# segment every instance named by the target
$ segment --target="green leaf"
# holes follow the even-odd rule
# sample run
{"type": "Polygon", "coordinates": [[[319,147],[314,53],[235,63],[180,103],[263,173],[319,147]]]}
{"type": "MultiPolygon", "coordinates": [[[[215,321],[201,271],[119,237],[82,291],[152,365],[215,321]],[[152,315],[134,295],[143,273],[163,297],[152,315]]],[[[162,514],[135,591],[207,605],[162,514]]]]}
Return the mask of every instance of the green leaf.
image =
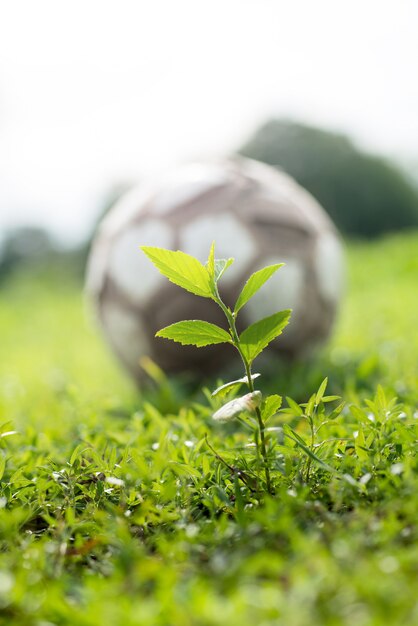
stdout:
{"type": "Polygon", "coordinates": [[[234,262],[234,258],[230,258],[228,259],[215,259],[215,280],[217,283],[228,267],[234,262]]]}
{"type": "Polygon", "coordinates": [[[191,465],[182,463],[175,461],[169,461],[170,467],[174,473],[180,476],[190,476],[194,478],[201,478],[201,475],[199,471],[191,465]]]}
{"type": "Polygon", "coordinates": [[[219,280],[222,276],[226,269],[232,264],[234,260],[233,258],[225,259],[215,259],[214,255],[215,253],[215,246],[214,241],[211,246],[206,266],[209,276],[213,299],[217,300],[217,289],[216,287],[219,280]]]}
{"type": "Polygon", "coordinates": [[[4,478],[3,477],[6,465],[6,459],[3,453],[0,452],[0,479],[4,478]]]}
{"type": "Polygon", "coordinates": [[[72,466],[75,462],[82,454],[84,452],[90,449],[84,444],[86,443],[82,443],[77,446],[76,447],[72,453],[70,458],[69,463],[72,466]]]}
{"type": "Polygon", "coordinates": [[[290,408],[294,413],[297,416],[303,416],[304,413],[302,408],[290,397],[286,397],[286,400],[290,408]]]}
{"type": "Polygon", "coordinates": [[[349,408],[350,411],[353,416],[359,423],[368,424],[370,423],[368,419],[367,413],[362,409],[361,408],[356,406],[357,405],[350,405],[349,408]]]}
{"type": "Polygon", "coordinates": [[[215,277],[215,259],[214,254],[215,248],[215,244],[216,243],[212,242],[208,257],[206,264],[206,267],[209,274],[210,280],[212,287],[214,287],[216,282],[215,277]]]}
{"type": "Polygon", "coordinates": [[[282,396],[275,394],[268,396],[263,404],[261,412],[263,420],[266,421],[271,417],[278,411],[281,406],[282,402],[282,396]]]}
{"type": "Polygon", "coordinates": [[[245,284],[235,304],[234,313],[237,314],[238,312],[273,275],[278,269],[284,265],[283,263],[280,264],[270,265],[252,274],[245,284]]]}
{"type": "Polygon", "coordinates": [[[329,419],[334,419],[340,415],[343,410],[345,406],[345,402],[341,402],[331,413],[330,412],[329,419]]]}
{"type": "Polygon", "coordinates": [[[202,347],[222,343],[231,343],[231,337],[225,330],[209,322],[197,320],[188,320],[175,323],[162,329],[156,333],[156,336],[172,340],[180,343],[183,345],[193,345],[197,347],[202,347]]]}
{"type": "Polygon", "coordinates": [[[175,251],[167,250],[162,248],[146,246],[140,246],[141,249],[152,262],[158,270],[172,282],[190,292],[201,297],[212,298],[213,294],[211,288],[211,283],[210,274],[207,268],[199,262],[196,258],[181,251],[175,251]]]}
{"type": "Polygon", "coordinates": [[[312,417],[315,408],[316,394],[312,394],[308,402],[304,404],[305,408],[305,413],[307,417],[312,417]]]}
{"type": "Polygon", "coordinates": [[[305,453],[309,457],[329,472],[335,474],[337,473],[336,470],[325,462],[319,457],[305,444],[304,440],[300,437],[296,431],[289,426],[286,423],[283,427],[284,434],[295,442],[305,453]]]}
{"type": "Polygon", "coordinates": [[[315,404],[318,405],[321,401],[325,393],[328,382],[328,378],[326,377],[322,382],[316,394],[315,400],[315,404]]]}
{"type": "MultiPolygon", "coordinates": [[[[247,376],[242,377],[242,378],[232,381],[226,383],[222,385],[213,391],[211,395],[214,397],[218,395],[223,395],[232,390],[233,388],[238,387],[243,384],[248,384],[247,376]]],[[[254,380],[260,376],[258,372],[251,375],[251,379],[254,380]]]]}
{"type": "Polygon", "coordinates": [[[239,337],[241,350],[248,361],[250,363],[260,354],[269,343],[282,333],[282,331],[288,323],[291,314],[291,310],[285,310],[276,313],[253,324],[243,331],[239,337]]]}
{"type": "Polygon", "coordinates": [[[145,371],[149,378],[155,382],[159,387],[168,389],[169,385],[169,382],[163,370],[148,356],[144,356],[139,359],[139,364],[141,368],[145,371]]]}
{"type": "Polygon", "coordinates": [[[369,458],[369,454],[367,450],[363,429],[360,427],[355,438],[355,450],[358,457],[361,461],[367,461],[369,458]]]}
{"type": "Polygon", "coordinates": [[[327,395],[329,396],[324,396],[322,397],[322,401],[323,403],[327,403],[335,401],[340,399],[340,396],[334,395],[327,395]]]}

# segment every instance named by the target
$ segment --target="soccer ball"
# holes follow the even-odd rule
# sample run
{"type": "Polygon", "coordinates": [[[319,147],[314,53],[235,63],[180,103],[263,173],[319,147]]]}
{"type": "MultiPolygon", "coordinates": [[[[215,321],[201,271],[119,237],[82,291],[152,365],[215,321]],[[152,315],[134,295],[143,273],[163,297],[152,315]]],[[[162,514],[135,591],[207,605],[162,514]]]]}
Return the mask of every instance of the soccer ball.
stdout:
{"type": "Polygon", "coordinates": [[[340,239],[329,217],[315,200],[289,176],[261,163],[242,158],[185,165],[150,185],[139,187],[125,194],[102,221],[93,244],[88,264],[87,291],[93,301],[103,333],[115,353],[135,379],[141,380],[140,357],[147,355],[166,371],[188,371],[206,373],[219,368],[236,354],[230,345],[218,345],[199,349],[180,345],[165,339],[155,338],[155,331],[182,319],[201,319],[225,326],[225,317],[214,302],[193,295],[172,284],[155,269],[140,249],[141,244],[181,250],[205,261],[213,240],[217,259],[234,257],[235,261],[221,280],[221,297],[232,307],[248,275],[266,265],[281,262],[286,263],[239,313],[238,321],[242,327],[282,309],[293,308],[290,324],[271,348],[294,356],[306,353],[329,336],[339,301],[343,277],[343,257],[340,239]]]}

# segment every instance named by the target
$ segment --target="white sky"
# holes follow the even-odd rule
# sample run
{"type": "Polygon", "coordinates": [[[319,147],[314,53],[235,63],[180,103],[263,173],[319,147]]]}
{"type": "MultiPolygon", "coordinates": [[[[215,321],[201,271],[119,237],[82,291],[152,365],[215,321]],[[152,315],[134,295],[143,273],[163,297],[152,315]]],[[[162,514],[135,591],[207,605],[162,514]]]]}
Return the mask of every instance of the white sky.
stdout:
{"type": "Polygon", "coordinates": [[[86,234],[98,212],[103,196],[116,181],[142,178],[183,159],[226,153],[239,146],[268,115],[288,116],[350,133],[362,146],[407,160],[418,157],[418,3],[414,0],[113,0],[73,0],[68,3],[51,0],[0,0],[0,233],[6,226],[30,222],[44,225],[72,241],[86,234]]]}

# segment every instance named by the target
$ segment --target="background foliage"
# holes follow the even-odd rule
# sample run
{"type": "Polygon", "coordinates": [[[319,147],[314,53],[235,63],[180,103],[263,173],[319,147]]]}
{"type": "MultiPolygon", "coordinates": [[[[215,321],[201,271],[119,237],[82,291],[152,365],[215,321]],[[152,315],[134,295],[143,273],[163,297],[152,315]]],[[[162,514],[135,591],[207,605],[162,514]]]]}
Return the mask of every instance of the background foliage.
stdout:
{"type": "Polygon", "coordinates": [[[362,152],[345,136],[291,121],[272,119],[259,128],[240,150],[241,154],[264,162],[284,170],[292,176],[314,196],[326,210],[343,233],[366,237],[371,237],[387,232],[418,225],[418,193],[416,188],[396,166],[387,159],[362,152]]]}

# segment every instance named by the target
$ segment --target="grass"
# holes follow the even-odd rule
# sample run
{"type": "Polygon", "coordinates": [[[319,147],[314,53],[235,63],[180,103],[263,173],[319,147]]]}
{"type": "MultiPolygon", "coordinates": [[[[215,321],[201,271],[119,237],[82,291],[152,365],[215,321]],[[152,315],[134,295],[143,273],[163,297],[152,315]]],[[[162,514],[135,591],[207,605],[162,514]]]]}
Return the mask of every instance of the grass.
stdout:
{"type": "MultiPolygon", "coordinates": [[[[134,626],[209,626],[344,625],[417,624],[416,584],[418,573],[418,465],[415,449],[418,433],[418,351],[417,316],[418,234],[411,233],[370,244],[350,244],[347,297],[332,342],[320,356],[289,368],[274,364],[275,376],[266,379],[265,386],[302,403],[316,390],[324,377],[329,376],[329,392],[342,395],[346,407],[317,433],[316,456],[333,469],[329,471],[283,434],[291,426],[309,449],[309,427],[293,407],[271,419],[271,446],[275,445],[275,497],[259,497],[254,484],[245,485],[209,448],[204,437],[229,464],[251,474],[251,448],[245,448],[248,437],[241,427],[213,425],[208,397],[163,376],[140,396],[115,366],[86,317],[78,284],[58,272],[18,274],[0,290],[0,433],[0,623],[21,626],[134,626]]],[[[322,407],[330,413],[335,402],[322,407]]]]}

